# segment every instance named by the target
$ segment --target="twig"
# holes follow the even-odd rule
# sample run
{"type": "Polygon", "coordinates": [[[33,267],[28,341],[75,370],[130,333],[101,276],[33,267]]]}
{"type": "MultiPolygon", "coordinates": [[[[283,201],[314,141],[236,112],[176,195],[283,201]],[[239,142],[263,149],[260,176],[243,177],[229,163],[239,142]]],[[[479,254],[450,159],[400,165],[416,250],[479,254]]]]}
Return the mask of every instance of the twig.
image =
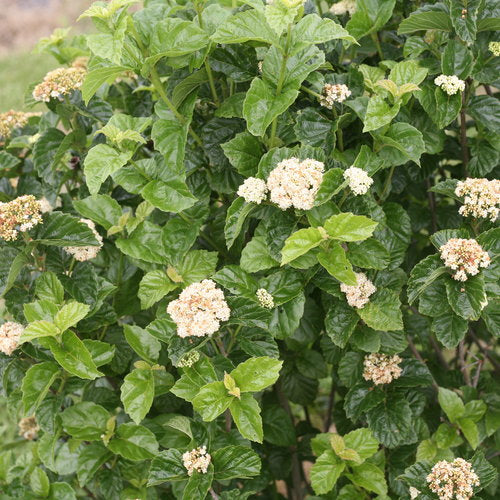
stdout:
{"type": "Polygon", "coordinates": [[[211,489],[210,487],[209,492],[213,500],[218,500],[219,498],[219,497],[215,492],[212,487],[211,489]]]}
{"type": "MultiPolygon", "coordinates": [[[[427,365],[426,364],[420,353],[418,351],[410,336],[408,335],[407,334],[407,339],[409,346],[410,349],[414,355],[419,361],[425,365],[427,365]]],[[[433,378],[432,384],[434,388],[435,388],[437,392],[439,390],[439,386],[438,385],[433,378]]]]}
{"type": "Polygon", "coordinates": [[[228,408],[225,412],[225,429],[228,434],[231,430],[232,423],[232,419],[231,414],[229,409],[228,408]]]}
{"type": "Polygon", "coordinates": [[[484,360],[481,360],[481,358],[478,362],[478,367],[475,374],[473,379],[472,384],[474,388],[478,388],[477,387],[479,381],[481,370],[484,364],[484,360]]]}
{"type": "Polygon", "coordinates": [[[485,357],[486,358],[490,361],[494,368],[495,372],[500,373],[500,363],[499,363],[495,360],[490,352],[487,348],[482,345],[481,341],[476,335],[472,329],[469,329],[469,334],[473,340],[474,342],[479,348],[485,357]]]}
{"type": "Polygon", "coordinates": [[[486,92],[489,96],[492,96],[492,91],[490,86],[486,84],[483,85],[483,86],[486,92]]]}
{"type": "Polygon", "coordinates": [[[332,376],[332,380],[330,392],[328,402],[327,411],[325,416],[324,423],[323,431],[326,433],[329,429],[331,425],[333,408],[334,403],[335,391],[335,383],[333,375],[332,376]]]}
{"type": "Polygon", "coordinates": [[[466,385],[471,386],[471,380],[469,371],[466,363],[465,354],[466,351],[465,346],[465,338],[459,343],[458,350],[458,362],[465,381],[466,385]]]}

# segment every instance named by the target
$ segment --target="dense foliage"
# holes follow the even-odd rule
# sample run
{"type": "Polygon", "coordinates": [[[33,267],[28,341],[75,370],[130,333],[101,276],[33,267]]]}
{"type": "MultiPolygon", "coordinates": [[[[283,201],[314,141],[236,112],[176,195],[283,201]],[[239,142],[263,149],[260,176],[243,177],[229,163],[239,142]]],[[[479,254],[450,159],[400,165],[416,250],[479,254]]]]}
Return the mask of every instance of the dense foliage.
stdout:
{"type": "Polygon", "coordinates": [[[0,116],[0,286],[3,314],[0,336],[2,387],[10,418],[19,422],[19,436],[0,444],[0,498],[199,499],[289,498],[362,499],[496,499],[499,493],[496,470],[500,437],[499,356],[494,342],[499,333],[499,182],[494,180],[500,161],[499,53],[500,6],[496,0],[399,1],[394,0],[320,1],[281,0],[143,1],[95,2],[82,16],[95,22],[94,34],[72,37],[63,29],[40,41],[38,50],[52,54],[61,66],[27,92],[26,105],[44,101],[45,113],[8,112],[0,116]]]}

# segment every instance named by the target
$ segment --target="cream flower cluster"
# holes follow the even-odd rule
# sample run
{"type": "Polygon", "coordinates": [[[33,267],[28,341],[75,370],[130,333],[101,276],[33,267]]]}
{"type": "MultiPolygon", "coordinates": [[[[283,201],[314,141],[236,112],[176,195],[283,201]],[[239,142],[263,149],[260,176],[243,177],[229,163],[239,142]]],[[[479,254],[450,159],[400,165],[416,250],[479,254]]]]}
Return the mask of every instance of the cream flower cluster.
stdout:
{"type": "Polygon", "coordinates": [[[417,488],[413,487],[410,487],[409,489],[410,499],[412,500],[416,499],[421,492],[417,488]]]}
{"type": "Polygon", "coordinates": [[[480,486],[480,481],[471,464],[462,458],[456,458],[452,463],[445,460],[440,461],[435,464],[426,479],[430,489],[437,494],[440,500],[468,500],[474,495],[473,486],[480,486]]]}
{"type": "Polygon", "coordinates": [[[270,200],[275,203],[283,210],[293,207],[299,209],[309,210],[313,207],[316,195],[323,179],[324,165],[322,162],[311,159],[306,159],[301,162],[298,158],[292,157],[278,163],[277,167],[271,171],[267,181],[267,186],[270,192],[270,200]]]}
{"type": "Polygon", "coordinates": [[[35,87],[33,91],[33,98],[38,101],[49,102],[51,98],[58,98],[61,96],[69,94],[73,91],[80,88],[85,78],[86,74],[85,68],[79,67],[72,67],[68,68],[59,68],[49,72],[44,78],[42,82],[35,87]]]}
{"type": "Polygon", "coordinates": [[[39,115],[36,113],[29,113],[18,111],[12,110],[8,111],[0,114],[0,137],[6,138],[10,137],[12,131],[16,128],[20,128],[26,125],[30,117],[39,115]]]}
{"type": "Polygon", "coordinates": [[[186,452],[182,455],[183,463],[184,466],[187,470],[188,475],[192,476],[193,472],[206,473],[210,464],[211,460],[211,455],[207,453],[206,446],[202,446],[194,449],[190,451],[186,452]]]}
{"type": "Polygon", "coordinates": [[[31,229],[42,221],[41,209],[40,202],[36,200],[34,196],[30,195],[24,195],[6,203],[0,203],[0,238],[11,241],[16,239],[19,231],[24,232],[31,229]]]}
{"type": "Polygon", "coordinates": [[[221,321],[228,321],[230,314],[230,310],[225,300],[222,290],[216,288],[215,281],[206,279],[198,283],[191,284],[183,290],[177,299],[169,303],[167,311],[170,315],[177,326],[177,334],[181,337],[200,337],[213,334],[219,329],[221,321]]]}
{"type": "Polygon", "coordinates": [[[500,201],[500,180],[488,180],[484,178],[468,178],[464,181],[458,182],[455,192],[456,196],[464,196],[464,205],[459,209],[459,213],[465,217],[470,216],[477,218],[489,218],[494,222],[498,216],[500,201]]]}
{"type": "Polygon", "coordinates": [[[370,187],[373,183],[373,179],[362,169],[352,166],[347,169],[343,172],[344,179],[348,180],[351,191],[356,195],[362,195],[367,193],[370,187]]]}
{"type": "Polygon", "coordinates": [[[20,338],[25,328],[20,324],[15,322],[6,322],[0,326],[0,351],[9,356],[12,354],[17,347],[19,343],[20,338]]]}
{"type": "Polygon", "coordinates": [[[177,366],[180,367],[184,368],[193,366],[200,358],[200,355],[198,351],[190,351],[184,355],[178,363],[177,366]]]}
{"type": "Polygon", "coordinates": [[[43,213],[47,213],[52,211],[53,209],[52,205],[51,204],[47,198],[44,197],[39,200],[38,200],[40,204],[40,211],[43,213]]]}
{"type": "Polygon", "coordinates": [[[352,16],[357,10],[356,4],[356,0],[342,0],[333,4],[330,9],[330,12],[335,15],[339,16],[343,15],[347,13],[352,16]]]}
{"type": "Polygon", "coordinates": [[[497,57],[500,56],[500,41],[491,41],[493,42],[489,42],[488,48],[493,55],[497,57]]]}
{"type": "Polygon", "coordinates": [[[265,308],[270,309],[274,308],[275,305],[273,297],[266,289],[262,288],[261,288],[257,290],[256,295],[259,302],[261,306],[265,308]]]}
{"type": "Polygon", "coordinates": [[[18,424],[19,430],[19,435],[23,437],[24,439],[29,440],[33,440],[37,438],[37,434],[40,428],[39,427],[34,416],[29,416],[31,417],[26,417],[21,419],[18,424]]]}
{"type": "Polygon", "coordinates": [[[76,260],[81,262],[89,260],[95,258],[101,249],[103,245],[103,239],[99,233],[95,230],[95,224],[91,220],[82,218],[79,222],[85,223],[92,231],[95,237],[99,244],[98,246],[74,246],[63,247],[65,251],[73,256],[76,260]]]}
{"type": "Polygon", "coordinates": [[[464,91],[465,87],[465,82],[457,77],[456,75],[443,75],[443,74],[435,78],[434,83],[438,86],[445,92],[449,95],[453,95],[460,91],[464,91]]]}
{"type": "Polygon", "coordinates": [[[400,377],[402,370],[399,366],[402,360],[398,355],[391,356],[379,353],[372,353],[364,357],[364,367],[363,376],[366,381],[372,380],[375,385],[388,384],[400,377]]]}
{"type": "Polygon", "coordinates": [[[357,280],[357,285],[347,285],[341,282],[340,289],[345,294],[348,303],[351,307],[362,308],[369,302],[369,298],[377,289],[364,273],[355,273],[357,280]]]}
{"type": "Polygon", "coordinates": [[[253,177],[248,177],[244,182],[239,188],[237,192],[238,196],[240,196],[244,198],[246,202],[259,204],[266,199],[267,191],[266,181],[253,177]]]}
{"type": "Polygon", "coordinates": [[[332,110],[334,102],[342,103],[344,101],[352,94],[348,87],[344,84],[325,84],[322,91],[322,95],[320,99],[320,105],[332,110]]]}
{"type": "Polygon", "coordinates": [[[488,254],[479,244],[475,239],[470,239],[452,238],[440,247],[441,258],[446,266],[456,272],[451,276],[458,281],[466,281],[469,276],[473,276],[479,273],[480,268],[485,268],[489,266],[491,260],[488,254]]]}

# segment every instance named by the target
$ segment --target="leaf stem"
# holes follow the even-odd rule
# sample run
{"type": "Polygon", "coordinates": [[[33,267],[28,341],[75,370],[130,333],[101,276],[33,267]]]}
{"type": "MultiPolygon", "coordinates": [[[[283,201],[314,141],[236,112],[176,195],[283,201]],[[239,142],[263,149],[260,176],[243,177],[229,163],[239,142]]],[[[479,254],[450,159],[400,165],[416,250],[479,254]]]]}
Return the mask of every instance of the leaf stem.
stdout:
{"type": "Polygon", "coordinates": [[[379,38],[378,37],[378,33],[371,32],[371,37],[373,41],[374,42],[379,56],[381,60],[384,60],[384,56],[382,50],[379,38]]]}

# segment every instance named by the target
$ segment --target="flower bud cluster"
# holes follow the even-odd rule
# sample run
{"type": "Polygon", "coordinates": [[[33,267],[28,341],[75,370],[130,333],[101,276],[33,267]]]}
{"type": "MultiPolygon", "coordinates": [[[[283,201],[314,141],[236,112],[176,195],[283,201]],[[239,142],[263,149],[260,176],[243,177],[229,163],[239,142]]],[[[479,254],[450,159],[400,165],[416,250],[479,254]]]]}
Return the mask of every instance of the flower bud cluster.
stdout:
{"type": "Polygon", "coordinates": [[[458,281],[466,281],[469,276],[473,276],[478,274],[481,267],[485,268],[489,266],[491,260],[487,252],[486,253],[475,239],[471,239],[451,238],[449,241],[440,247],[441,258],[446,266],[456,272],[451,276],[458,281]]]}
{"type": "Polygon", "coordinates": [[[92,231],[95,237],[99,244],[98,246],[73,246],[64,247],[65,251],[73,256],[76,260],[81,262],[89,260],[95,258],[101,249],[103,245],[103,239],[99,233],[95,230],[95,224],[91,220],[82,218],[79,222],[85,223],[92,231]]]}
{"type": "Polygon", "coordinates": [[[59,68],[49,72],[44,78],[42,82],[35,87],[33,91],[33,98],[38,101],[49,102],[51,98],[59,98],[62,96],[69,94],[73,91],[79,89],[83,83],[86,75],[86,69],[81,67],[72,67],[68,68],[59,68]]]}
{"type": "Polygon", "coordinates": [[[198,283],[191,284],[182,291],[178,298],[168,304],[167,311],[170,315],[177,326],[177,334],[181,337],[200,337],[213,334],[219,329],[221,321],[228,321],[230,314],[230,310],[225,300],[223,292],[215,286],[215,281],[206,279],[198,283]]]}
{"type": "Polygon", "coordinates": [[[366,381],[372,380],[375,385],[388,384],[400,377],[402,370],[399,366],[402,360],[398,355],[391,356],[380,353],[372,353],[364,357],[364,367],[363,376],[366,381]]]}
{"type": "Polygon", "coordinates": [[[488,48],[493,55],[497,57],[500,56],[500,41],[493,41],[489,43],[488,48]]]}
{"type": "Polygon", "coordinates": [[[192,476],[193,472],[206,474],[211,461],[211,455],[207,453],[206,446],[202,446],[194,449],[188,452],[185,452],[182,456],[184,466],[187,470],[188,475],[192,476]]]}
{"type": "Polygon", "coordinates": [[[39,115],[36,113],[29,112],[29,113],[11,110],[0,114],[0,137],[9,138],[12,132],[16,128],[22,128],[27,124],[30,117],[39,115]]]}
{"type": "Polygon", "coordinates": [[[9,241],[16,240],[19,231],[24,232],[31,229],[42,221],[41,209],[40,202],[36,200],[34,196],[30,195],[24,195],[6,203],[0,203],[0,238],[9,241]]]}
{"type": "Polygon", "coordinates": [[[335,3],[331,6],[330,11],[333,14],[339,16],[343,15],[347,13],[352,16],[357,10],[356,4],[356,0],[342,0],[335,3]]]}
{"type": "Polygon", "coordinates": [[[449,95],[453,95],[460,91],[465,91],[465,82],[457,77],[456,75],[443,75],[443,74],[435,78],[434,83],[438,86],[445,92],[449,95]]]}
{"type": "Polygon", "coordinates": [[[177,366],[183,368],[190,367],[194,365],[200,358],[200,355],[198,351],[190,351],[184,355],[178,363],[177,366]]]}
{"type": "Polygon", "coordinates": [[[452,463],[445,460],[440,461],[435,464],[426,479],[430,489],[437,494],[440,500],[468,500],[474,495],[473,486],[480,486],[480,481],[471,464],[462,458],[456,458],[452,463]]]}
{"type": "Polygon", "coordinates": [[[356,195],[362,195],[367,193],[370,187],[373,183],[373,179],[363,170],[356,167],[352,166],[347,169],[343,172],[344,179],[348,180],[351,191],[356,195]]]}
{"type": "Polygon", "coordinates": [[[256,295],[261,306],[265,308],[270,309],[274,308],[275,305],[273,297],[266,289],[262,288],[261,288],[257,290],[256,295]]]}
{"type": "Polygon", "coordinates": [[[20,324],[15,322],[6,322],[0,326],[0,351],[9,356],[12,354],[17,347],[19,343],[20,338],[25,328],[20,324]]]}
{"type": "Polygon", "coordinates": [[[39,427],[34,416],[29,416],[31,417],[26,417],[21,419],[18,424],[19,430],[19,435],[23,437],[24,439],[29,440],[33,440],[37,438],[37,434],[40,428],[39,427]]]}
{"type": "Polygon", "coordinates": [[[341,103],[347,99],[351,94],[351,92],[348,87],[344,84],[325,84],[322,91],[322,95],[319,104],[329,109],[333,109],[333,103],[336,102],[341,103]]]}
{"type": "Polygon", "coordinates": [[[488,218],[494,222],[498,216],[500,201],[500,180],[488,180],[484,178],[468,178],[464,181],[458,182],[455,192],[456,196],[464,196],[464,205],[459,209],[459,213],[465,217],[469,216],[477,218],[488,218]]]}
{"type": "Polygon", "coordinates": [[[341,282],[340,289],[345,294],[348,303],[351,307],[362,308],[369,302],[369,298],[377,289],[364,273],[355,273],[357,280],[357,285],[347,285],[341,282]]]}
{"type": "Polygon", "coordinates": [[[306,159],[302,161],[297,158],[293,157],[278,163],[277,167],[270,172],[267,182],[267,186],[270,192],[270,200],[275,203],[283,210],[293,207],[299,209],[308,210],[313,208],[316,195],[323,179],[324,165],[322,162],[311,159],[306,159]]]}
{"type": "Polygon", "coordinates": [[[238,196],[240,196],[244,198],[246,202],[259,204],[266,199],[267,191],[266,181],[253,177],[248,177],[244,182],[239,188],[237,192],[238,196]]]}

